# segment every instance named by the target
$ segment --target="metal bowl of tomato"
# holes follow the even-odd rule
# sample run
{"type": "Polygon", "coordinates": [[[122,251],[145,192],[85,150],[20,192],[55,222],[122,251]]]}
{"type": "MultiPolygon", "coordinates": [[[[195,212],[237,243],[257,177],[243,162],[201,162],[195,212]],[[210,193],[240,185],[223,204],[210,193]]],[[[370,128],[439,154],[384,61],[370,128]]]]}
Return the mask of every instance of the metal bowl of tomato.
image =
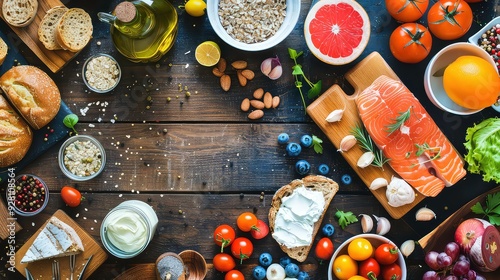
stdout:
{"type": "Polygon", "coordinates": [[[376,273],[378,279],[392,279],[392,275],[401,276],[393,279],[407,279],[407,272],[404,257],[395,244],[389,239],[383,236],[375,234],[360,234],[350,238],[345,241],[337,248],[332,257],[329,264],[328,275],[329,280],[347,279],[353,276],[358,275],[368,278],[366,274],[371,271],[376,273]]]}

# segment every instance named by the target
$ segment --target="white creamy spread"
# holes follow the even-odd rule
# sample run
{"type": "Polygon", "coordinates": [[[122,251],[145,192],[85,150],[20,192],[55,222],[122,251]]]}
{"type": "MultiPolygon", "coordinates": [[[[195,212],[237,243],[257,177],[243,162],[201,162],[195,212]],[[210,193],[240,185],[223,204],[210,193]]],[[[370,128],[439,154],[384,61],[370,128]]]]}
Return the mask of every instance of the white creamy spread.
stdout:
{"type": "Polygon", "coordinates": [[[275,218],[275,227],[272,236],[277,242],[289,248],[311,245],[312,237],[314,223],[318,221],[324,209],[325,205],[324,197],[322,192],[310,190],[303,186],[294,190],[292,195],[282,198],[282,203],[275,218]]]}
{"type": "Polygon", "coordinates": [[[123,210],[112,212],[106,220],[106,234],[111,243],[119,249],[126,252],[134,252],[140,249],[147,242],[148,236],[146,228],[147,226],[142,217],[133,211],[122,209],[123,210]]]}

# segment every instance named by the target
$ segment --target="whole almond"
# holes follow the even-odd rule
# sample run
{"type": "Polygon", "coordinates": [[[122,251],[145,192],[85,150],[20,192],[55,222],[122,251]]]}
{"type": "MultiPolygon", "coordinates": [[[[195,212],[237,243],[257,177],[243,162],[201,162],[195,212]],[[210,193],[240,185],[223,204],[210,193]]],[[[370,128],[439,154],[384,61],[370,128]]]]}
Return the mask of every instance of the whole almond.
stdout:
{"type": "Polygon", "coordinates": [[[250,100],[247,98],[246,98],[242,100],[240,107],[242,111],[247,112],[250,108],[250,100]]]}
{"type": "Polygon", "coordinates": [[[214,67],[212,70],[212,72],[215,76],[220,77],[223,75],[224,75],[224,73],[220,71],[218,67],[214,67]]]}
{"type": "Polygon", "coordinates": [[[249,112],[248,118],[252,120],[254,120],[262,118],[264,115],[264,111],[260,110],[255,110],[250,113],[249,112]]]}
{"type": "Polygon", "coordinates": [[[258,100],[250,100],[250,105],[256,109],[264,109],[265,107],[264,103],[262,101],[258,100]]]}
{"type": "Polygon", "coordinates": [[[242,70],[242,74],[246,79],[251,80],[255,77],[255,73],[251,70],[247,69],[243,69],[245,70],[242,70]]]}
{"type": "Polygon", "coordinates": [[[220,59],[217,65],[218,70],[223,73],[225,72],[227,65],[227,63],[225,59],[224,58],[220,58],[220,59]]]}
{"type": "Polygon", "coordinates": [[[239,82],[242,87],[246,86],[248,80],[242,75],[242,71],[241,70],[237,70],[237,77],[239,82]]]}
{"type": "Polygon", "coordinates": [[[231,64],[233,68],[238,70],[242,70],[246,68],[247,68],[247,62],[242,60],[237,60],[239,61],[235,61],[232,63],[231,64]]]}
{"type": "Polygon", "coordinates": [[[270,92],[266,92],[264,95],[263,100],[265,108],[268,109],[272,107],[272,100],[273,98],[270,92]]]}
{"type": "Polygon", "coordinates": [[[279,106],[280,102],[280,97],[278,96],[274,96],[272,99],[272,108],[277,108],[279,106]]]}
{"type": "Polygon", "coordinates": [[[231,84],[231,79],[229,75],[225,74],[220,77],[220,84],[222,89],[227,92],[228,91],[229,91],[231,84]]]}
{"type": "Polygon", "coordinates": [[[262,98],[264,94],[264,90],[261,88],[259,88],[255,90],[253,94],[253,97],[256,99],[262,99],[262,98]]]}

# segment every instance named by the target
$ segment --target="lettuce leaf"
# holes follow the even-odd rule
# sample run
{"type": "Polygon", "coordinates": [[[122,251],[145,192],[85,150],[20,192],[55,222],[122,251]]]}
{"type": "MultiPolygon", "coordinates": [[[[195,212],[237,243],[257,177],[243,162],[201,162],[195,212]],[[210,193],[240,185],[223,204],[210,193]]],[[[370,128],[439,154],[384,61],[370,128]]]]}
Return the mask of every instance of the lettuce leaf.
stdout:
{"type": "Polygon", "coordinates": [[[468,164],[467,168],[471,173],[478,174],[482,173],[484,181],[488,182],[493,180],[497,183],[500,183],[500,156],[499,150],[500,144],[500,119],[496,117],[484,120],[480,123],[468,128],[466,134],[464,145],[467,151],[465,159],[468,164]]]}

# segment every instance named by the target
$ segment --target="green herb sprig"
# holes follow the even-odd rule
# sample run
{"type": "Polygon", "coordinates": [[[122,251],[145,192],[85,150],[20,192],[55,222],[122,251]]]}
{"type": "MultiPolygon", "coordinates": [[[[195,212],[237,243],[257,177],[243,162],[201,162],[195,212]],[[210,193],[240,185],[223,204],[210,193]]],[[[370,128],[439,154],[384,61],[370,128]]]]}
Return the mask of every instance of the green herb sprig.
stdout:
{"type": "Polygon", "coordinates": [[[480,202],[478,202],[470,208],[471,209],[473,213],[482,215],[488,217],[490,223],[495,226],[500,226],[500,192],[495,192],[497,193],[489,194],[487,195],[485,203],[485,207],[484,208],[480,202]]]}
{"type": "Polygon", "coordinates": [[[403,112],[399,112],[398,116],[394,119],[394,123],[387,125],[387,131],[389,134],[389,135],[401,128],[408,119],[410,118],[411,114],[411,109],[412,107],[410,106],[407,111],[403,112]]]}
{"type": "Polygon", "coordinates": [[[341,210],[337,209],[335,216],[338,220],[339,224],[343,230],[346,226],[347,228],[347,225],[357,222],[358,220],[355,214],[352,212],[351,211],[345,212],[341,210]]]}
{"type": "Polygon", "coordinates": [[[363,150],[368,151],[373,153],[375,157],[371,165],[381,168],[383,168],[383,165],[391,159],[385,157],[380,149],[374,145],[372,140],[365,128],[361,125],[357,125],[352,131],[352,133],[358,142],[358,143],[363,150]]]}
{"type": "Polygon", "coordinates": [[[71,129],[72,129],[75,134],[79,134],[78,133],[75,128],[75,125],[78,123],[79,119],[77,115],[75,114],[69,114],[65,116],[63,120],[63,124],[67,127],[71,129]]]}
{"type": "Polygon", "coordinates": [[[320,95],[322,86],[322,81],[320,80],[315,83],[311,82],[305,75],[301,65],[297,63],[297,59],[303,54],[303,51],[298,52],[294,49],[288,47],[288,52],[290,57],[294,62],[295,65],[292,68],[292,73],[295,78],[295,85],[298,89],[301,96],[302,102],[305,110],[307,108],[303,94],[302,89],[303,86],[302,79],[305,81],[310,88],[307,93],[308,99],[312,99],[320,95]]]}
{"type": "Polygon", "coordinates": [[[312,135],[312,139],[313,147],[314,151],[318,154],[322,154],[323,152],[323,148],[321,144],[323,143],[323,140],[322,140],[318,137],[314,135],[312,135]]]}

